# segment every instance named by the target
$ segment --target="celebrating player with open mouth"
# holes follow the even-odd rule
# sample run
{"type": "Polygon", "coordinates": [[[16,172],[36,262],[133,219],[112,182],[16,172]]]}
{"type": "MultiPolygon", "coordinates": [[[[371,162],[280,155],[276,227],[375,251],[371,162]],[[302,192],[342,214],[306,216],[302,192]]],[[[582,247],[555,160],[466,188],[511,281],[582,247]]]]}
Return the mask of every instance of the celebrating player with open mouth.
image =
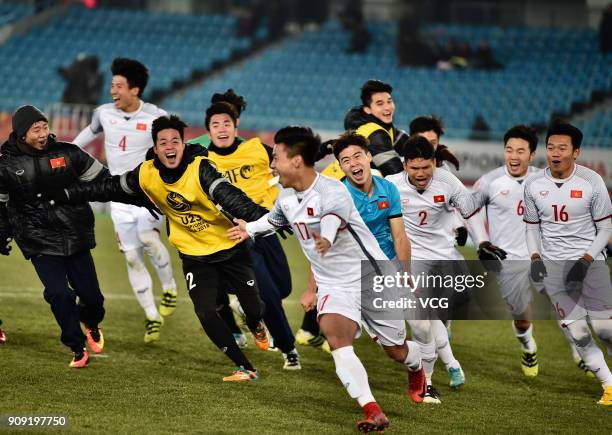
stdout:
{"type": "Polygon", "coordinates": [[[293,126],[281,129],[275,134],[272,167],[280,176],[279,181],[284,188],[270,213],[256,221],[247,223],[237,220],[238,226],[228,232],[229,237],[237,241],[270,231],[277,227],[291,225],[309,262],[319,289],[302,300],[307,307],[317,304],[320,326],[330,345],[338,376],[352,398],[356,399],[364,411],[364,419],[357,423],[361,432],[384,431],[389,422],[372,395],[365,369],[355,352],[352,345],[362,322],[378,337],[383,348],[392,359],[405,365],[409,379],[409,394],[414,402],[422,402],[425,391],[425,382],[418,345],[405,339],[404,319],[391,320],[382,318],[385,313],[376,312],[366,304],[362,304],[362,276],[369,276],[368,271],[378,270],[378,260],[384,261],[388,259],[356,210],[349,192],[342,183],[319,174],[314,169],[315,158],[321,141],[309,128],[293,126]]]}
{"type": "Polygon", "coordinates": [[[602,384],[604,392],[598,403],[604,405],[612,405],[612,373],[607,365],[602,352],[593,338],[589,329],[589,322],[612,356],[612,288],[609,269],[603,252],[612,234],[612,205],[605,183],[599,174],[574,162],[579,156],[583,136],[581,131],[573,125],[556,121],[549,127],[546,138],[547,168],[527,179],[524,192],[527,245],[531,259],[531,275],[535,282],[544,282],[545,290],[557,312],[562,324],[570,333],[578,351],[587,366],[602,384]]]}
{"type": "MultiPolygon", "coordinates": [[[[145,160],[146,153],[153,145],[151,138],[151,125],[154,119],[167,113],[152,104],[144,102],[140,99],[147,85],[149,76],[147,68],[141,63],[135,60],[124,58],[116,58],[111,67],[113,77],[110,92],[113,102],[100,106],[95,110],[90,124],[72,141],[81,148],[91,142],[98,134],[103,132],[106,158],[111,175],[119,175],[134,168],[145,160]]],[[[155,219],[143,208],[131,205],[111,202],[111,214],[120,251],[124,254],[129,278],[134,294],[145,313],[145,344],[159,340],[163,317],[172,314],[176,308],[177,292],[168,251],[160,239],[161,220],[155,219]],[[162,300],[158,311],[154,301],[153,282],[144,262],[143,252],[147,253],[156,271],[163,288],[162,300]]]]}

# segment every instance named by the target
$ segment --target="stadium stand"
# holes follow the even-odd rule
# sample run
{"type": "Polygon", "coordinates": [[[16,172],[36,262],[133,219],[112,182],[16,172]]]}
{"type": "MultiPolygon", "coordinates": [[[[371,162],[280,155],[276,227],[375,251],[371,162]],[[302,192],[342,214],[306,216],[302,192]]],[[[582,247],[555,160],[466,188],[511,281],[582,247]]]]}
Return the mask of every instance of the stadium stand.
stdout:
{"type": "Polygon", "coordinates": [[[30,4],[9,2],[2,2],[0,5],[0,27],[13,23],[33,13],[34,9],[30,4]]]}
{"type": "MultiPolygon", "coordinates": [[[[108,70],[113,58],[121,56],[138,58],[150,67],[151,79],[144,98],[155,89],[171,87],[174,80],[186,80],[194,70],[209,68],[213,63],[226,60],[234,49],[249,47],[251,39],[234,37],[235,17],[216,15],[195,15],[160,13],[152,13],[147,11],[102,9],[90,10],[73,5],[64,15],[54,17],[45,25],[25,34],[13,36],[5,43],[0,51],[0,74],[3,78],[3,85],[0,91],[0,111],[10,111],[22,104],[29,103],[44,107],[61,100],[64,83],[57,71],[58,66],[70,64],[80,52],[97,55],[100,60],[100,67],[105,75],[105,89],[109,88],[111,78],[108,70]]],[[[101,102],[106,101],[106,91],[101,102]]]]}
{"type": "MultiPolygon", "coordinates": [[[[388,81],[394,85],[398,125],[405,127],[410,118],[419,114],[434,112],[442,116],[454,137],[467,137],[476,115],[481,114],[497,137],[509,126],[518,123],[546,124],[554,113],[570,113],[573,102],[588,102],[593,91],[612,91],[612,55],[600,54],[596,31],[586,29],[511,28],[450,25],[432,27],[428,31],[441,37],[442,42],[451,37],[467,41],[473,50],[482,39],[488,41],[496,57],[505,67],[499,70],[457,70],[445,71],[432,68],[408,68],[396,66],[395,25],[387,23],[369,23],[373,40],[364,54],[347,54],[349,36],[336,21],[329,21],[317,31],[306,32],[252,60],[196,87],[167,99],[163,104],[167,109],[179,112],[191,123],[202,124],[202,104],[212,93],[233,86],[250,100],[243,127],[253,129],[274,129],[290,123],[306,123],[320,129],[341,130],[344,113],[351,103],[358,104],[358,88],[367,79],[373,77],[388,81]]],[[[612,125],[610,117],[603,114],[593,119],[593,125],[606,124],[606,128],[592,130],[596,135],[604,135],[612,125]]]]}

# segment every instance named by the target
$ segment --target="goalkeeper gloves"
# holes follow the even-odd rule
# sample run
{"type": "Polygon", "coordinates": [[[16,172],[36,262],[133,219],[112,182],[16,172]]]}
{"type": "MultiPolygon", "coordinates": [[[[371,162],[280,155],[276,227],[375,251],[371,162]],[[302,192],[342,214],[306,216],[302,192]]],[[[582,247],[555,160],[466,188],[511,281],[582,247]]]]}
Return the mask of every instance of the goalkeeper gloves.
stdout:
{"type": "Polygon", "coordinates": [[[531,264],[530,273],[532,281],[536,283],[541,283],[547,275],[547,271],[543,261],[539,256],[532,259],[531,264]]]}
{"type": "Polygon", "coordinates": [[[501,271],[502,266],[500,261],[506,259],[506,252],[502,249],[492,244],[488,241],[483,241],[480,245],[477,252],[480,260],[483,264],[485,268],[490,271],[497,272],[501,271]]]}
{"type": "Polygon", "coordinates": [[[570,269],[566,277],[565,282],[568,290],[575,291],[581,291],[583,284],[583,282],[587,274],[588,269],[591,263],[583,257],[576,261],[570,269]]]}

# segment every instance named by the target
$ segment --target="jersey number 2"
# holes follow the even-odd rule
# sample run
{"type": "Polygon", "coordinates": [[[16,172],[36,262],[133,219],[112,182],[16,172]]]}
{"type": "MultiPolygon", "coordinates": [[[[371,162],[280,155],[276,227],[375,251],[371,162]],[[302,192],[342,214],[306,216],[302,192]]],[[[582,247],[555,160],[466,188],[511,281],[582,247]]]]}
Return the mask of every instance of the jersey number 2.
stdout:
{"type": "Polygon", "coordinates": [[[427,220],[427,212],[423,210],[418,213],[420,220],[419,226],[423,226],[427,225],[426,218],[427,220]]]}
{"type": "Polygon", "coordinates": [[[121,150],[124,151],[126,150],[126,136],[123,136],[120,141],[118,145],[121,150]]]}

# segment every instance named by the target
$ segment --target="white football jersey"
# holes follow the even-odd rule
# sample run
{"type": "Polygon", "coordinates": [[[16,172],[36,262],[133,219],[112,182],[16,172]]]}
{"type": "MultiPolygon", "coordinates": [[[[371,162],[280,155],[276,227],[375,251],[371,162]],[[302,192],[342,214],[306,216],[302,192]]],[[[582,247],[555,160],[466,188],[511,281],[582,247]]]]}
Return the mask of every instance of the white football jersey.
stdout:
{"type": "MultiPolygon", "coordinates": [[[[528,178],[525,183],[525,210],[524,221],[530,224],[539,224],[540,228],[542,245],[542,257],[551,260],[573,260],[582,257],[589,248],[596,237],[596,222],[606,219],[610,219],[612,215],[612,207],[607,188],[601,176],[592,170],[580,165],[575,165],[573,173],[565,180],[553,179],[549,168],[528,178]]],[[[595,259],[600,260],[606,259],[601,252],[595,259]]]]}
{"type": "Polygon", "coordinates": [[[406,171],[385,177],[399,189],[404,222],[407,234],[411,242],[411,258],[415,260],[454,260],[463,259],[462,255],[455,249],[454,218],[454,212],[456,208],[466,220],[479,210],[471,194],[459,179],[449,171],[439,168],[434,170],[433,177],[426,189],[419,191],[409,180],[406,171]]]}
{"type": "Polygon", "coordinates": [[[388,260],[375,238],[363,221],[354,204],[351,195],[344,184],[334,179],[318,174],[314,183],[305,192],[297,192],[291,188],[282,189],[268,217],[269,222],[276,226],[291,225],[305,255],[309,261],[318,287],[356,291],[361,291],[360,278],[368,272],[362,269],[362,261],[388,260]],[[320,234],[320,226],[321,218],[330,214],[338,216],[342,221],[335,240],[326,254],[322,257],[315,249],[314,233],[320,234]]]}
{"type": "Polygon", "coordinates": [[[506,251],[508,260],[529,259],[525,233],[525,224],[523,220],[525,208],[523,195],[525,178],[543,170],[529,166],[527,174],[522,177],[514,177],[508,173],[507,167],[505,165],[485,174],[475,183],[473,195],[477,206],[481,208],[486,206],[490,242],[506,251]]]}
{"type": "MultiPolygon", "coordinates": [[[[108,167],[112,175],[119,175],[134,168],[145,160],[146,153],[153,145],[151,133],[151,123],[158,117],[168,115],[165,111],[152,104],[141,101],[139,108],[136,112],[128,113],[116,108],[113,103],[101,105],[94,111],[89,128],[94,135],[104,132],[105,153],[108,167]]],[[[73,142],[82,148],[86,143],[80,144],[80,135],[73,142]]]]}

